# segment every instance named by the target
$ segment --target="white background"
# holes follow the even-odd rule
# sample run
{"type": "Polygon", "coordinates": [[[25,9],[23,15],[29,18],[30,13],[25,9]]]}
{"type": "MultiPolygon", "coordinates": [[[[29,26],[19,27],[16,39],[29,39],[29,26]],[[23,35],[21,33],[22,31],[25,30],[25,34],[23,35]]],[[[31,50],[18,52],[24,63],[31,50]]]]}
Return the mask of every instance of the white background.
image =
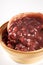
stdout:
{"type": "MultiPolygon", "coordinates": [[[[2,24],[9,20],[13,16],[17,14],[22,13],[22,12],[40,12],[43,13],[43,0],[0,0],[0,27],[2,24]]],[[[20,64],[19,64],[11,60],[9,57],[6,57],[5,52],[3,49],[0,44],[0,65],[20,65],[20,64]]],[[[42,61],[40,61],[40,63],[38,62],[37,65],[43,65],[43,62],[42,62],[43,60],[42,61]]],[[[34,65],[36,65],[36,63],[34,65]]],[[[22,65],[22,64],[21,65],[22,65]]]]}

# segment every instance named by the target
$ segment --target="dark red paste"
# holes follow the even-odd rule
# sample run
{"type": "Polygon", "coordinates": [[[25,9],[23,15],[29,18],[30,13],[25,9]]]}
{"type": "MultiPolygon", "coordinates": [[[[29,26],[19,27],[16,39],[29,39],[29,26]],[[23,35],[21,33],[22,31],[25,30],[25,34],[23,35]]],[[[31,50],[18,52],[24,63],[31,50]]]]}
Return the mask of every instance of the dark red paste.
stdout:
{"type": "Polygon", "coordinates": [[[25,51],[32,51],[37,50],[43,48],[43,20],[41,18],[37,17],[38,18],[33,17],[29,17],[28,16],[24,17],[13,22],[10,27],[8,33],[6,32],[8,31],[4,31],[3,35],[4,33],[3,38],[3,40],[5,40],[7,46],[16,50],[25,51]],[[6,40],[7,40],[7,41],[6,42],[6,40]]]}

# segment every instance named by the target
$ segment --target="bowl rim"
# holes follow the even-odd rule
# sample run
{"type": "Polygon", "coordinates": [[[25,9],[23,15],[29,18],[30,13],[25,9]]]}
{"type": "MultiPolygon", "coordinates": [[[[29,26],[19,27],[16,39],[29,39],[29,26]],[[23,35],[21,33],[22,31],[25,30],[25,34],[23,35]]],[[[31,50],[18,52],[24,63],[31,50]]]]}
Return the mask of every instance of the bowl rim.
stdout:
{"type": "MultiPolygon", "coordinates": [[[[0,42],[4,48],[10,51],[17,53],[28,54],[33,54],[43,52],[43,48],[41,49],[39,49],[34,51],[30,51],[24,52],[26,51],[21,51],[13,49],[10,48],[6,46],[2,40],[2,34],[1,36],[2,30],[1,32],[2,28],[3,26],[4,28],[4,26],[8,24],[9,21],[7,21],[7,22],[1,25],[0,30],[0,40],[1,38],[0,42]]],[[[36,13],[32,12],[35,14],[36,14],[36,13]]],[[[43,13],[41,13],[42,14],[43,16],[43,13]]],[[[40,12],[36,12],[38,13],[40,12]]],[[[7,27],[8,26],[6,26],[6,27],[7,27]]]]}
{"type": "Polygon", "coordinates": [[[20,19],[26,16],[33,17],[41,17],[39,18],[43,19],[43,13],[37,12],[22,12],[24,13],[20,13],[12,17],[9,21],[9,22],[7,26],[7,30],[9,30],[9,26],[10,26],[13,20],[13,22],[16,21],[18,19],[20,19]]]}

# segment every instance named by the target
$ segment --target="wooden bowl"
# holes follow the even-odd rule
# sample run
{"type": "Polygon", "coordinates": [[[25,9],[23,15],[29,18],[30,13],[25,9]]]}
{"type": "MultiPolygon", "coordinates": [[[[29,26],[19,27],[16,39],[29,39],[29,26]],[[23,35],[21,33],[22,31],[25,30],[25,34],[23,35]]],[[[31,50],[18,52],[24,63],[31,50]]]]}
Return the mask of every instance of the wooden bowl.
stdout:
{"type": "Polygon", "coordinates": [[[30,63],[28,64],[33,63],[34,63],[42,59],[43,59],[43,48],[38,50],[25,52],[24,51],[20,51],[12,49],[6,46],[4,42],[2,40],[2,35],[3,31],[7,26],[8,22],[7,22],[1,26],[0,31],[0,43],[3,48],[8,52],[10,57],[15,61],[21,63],[25,63],[23,64],[30,63]]]}
{"type": "Polygon", "coordinates": [[[0,42],[2,47],[8,52],[10,57],[15,61],[21,63],[25,63],[23,64],[28,63],[33,63],[38,61],[42,59],[43,59],[43,48],[38,50],[26,52],[22,51],[18,51],[10,48],[5,45],[5,44],[2,40],[2,35],[3,31],[7,26],[8,22],[4,24],[3,24],[0,29],[0,42]]]}

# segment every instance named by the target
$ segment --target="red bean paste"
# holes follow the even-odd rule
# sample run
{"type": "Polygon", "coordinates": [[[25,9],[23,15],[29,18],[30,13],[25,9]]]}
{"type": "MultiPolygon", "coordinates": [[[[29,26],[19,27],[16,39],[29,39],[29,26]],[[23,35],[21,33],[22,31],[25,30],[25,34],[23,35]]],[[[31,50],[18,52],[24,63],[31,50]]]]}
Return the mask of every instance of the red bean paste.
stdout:
{"type": "Polygon", "coordinates": [[[34,18],[36,17],[31,17],[25,16],[27,17],[24,17],[20,19],[18,19],[12,23],[10,27],[8,33],[6,29],[6,31],[4,31],[3,35],[4,33],[3,37],[3,41],[4,40],[7,46],[13,49],[23,51],[32,51],[37,50],[43,48],[43,21],[40,17],[34,18]]]}

